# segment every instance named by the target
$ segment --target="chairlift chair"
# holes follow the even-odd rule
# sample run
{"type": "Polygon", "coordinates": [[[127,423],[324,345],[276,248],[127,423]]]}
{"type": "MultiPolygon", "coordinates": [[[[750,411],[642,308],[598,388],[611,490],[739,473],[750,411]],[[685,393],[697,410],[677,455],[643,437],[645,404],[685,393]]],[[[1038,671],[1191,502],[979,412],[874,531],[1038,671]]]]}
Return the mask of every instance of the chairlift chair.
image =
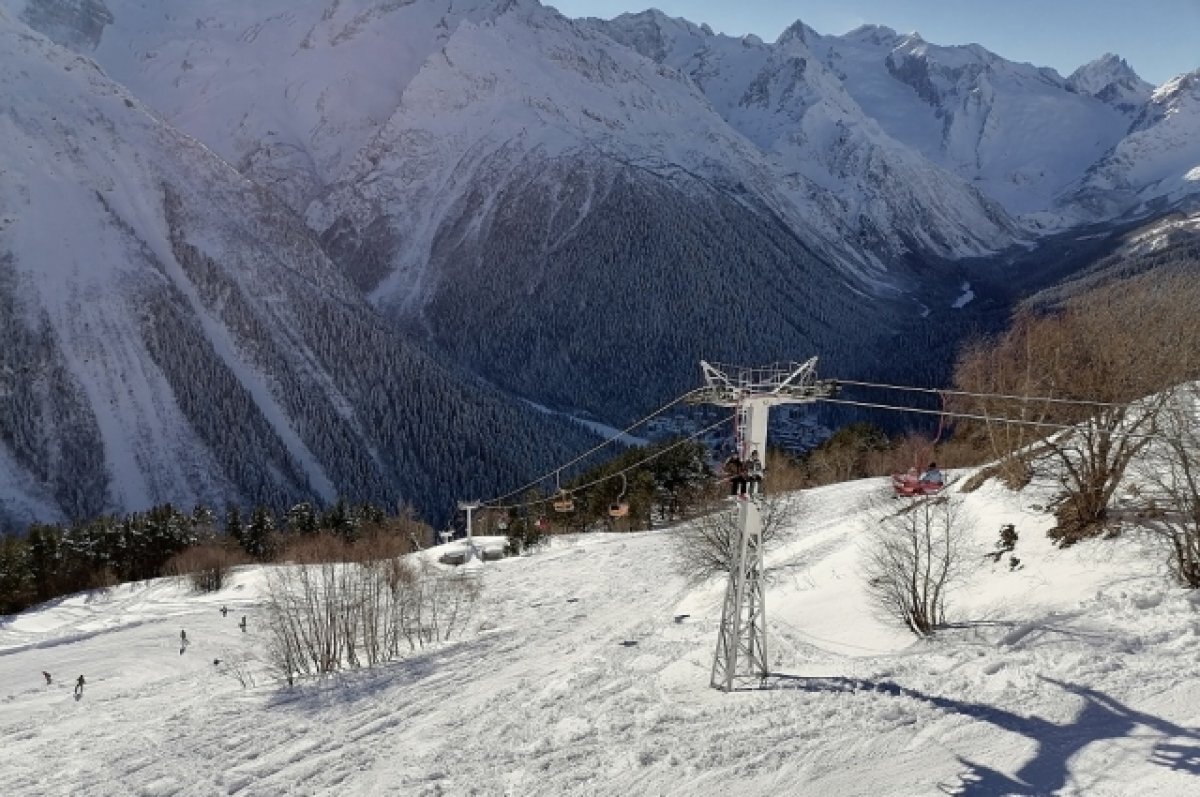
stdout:
{"type": "Polygon", "coordinates": [[[564,490],[560,490],[558,497],[552,502],[552,506],[555,512],[562,513],[570,513],[574,511],[574,501],[570,494],[564,490]]]}
{"type": "Polygon", "coordinates": [[[917,497],[935,495],[943,489],[944,483],[923,481],[918,478],[913,478],[905,474],[893,474],[892,481],[895,494],[904,497],[917,497]]]}
{"type": "Polygon", "coordinates": [[[914,469],[904,473],[892,473],[892,484],[895,495],[905,497],[918,497],[935,495],[941,492],[945,483],[921,479],[919,474],[914,469]]]}
{"type": "Polygon", "coordinates": [[[552,507],[555,512],[566,514],[574,511],[574,502],[570,493],[561,487],[560,474],[555,472],[556,485],[558,492],[556,497],[552,502],[552,507]]]}
{"type": "Polygon", "coordinates": [[[627,481],[624,473],[621,473],[622,481],[622,489],[616,500],[609,506],[608,511],[609,516],[615,518],[626,517],[629,513],[629,504],[623,499],[627,490],[627,481]]]}

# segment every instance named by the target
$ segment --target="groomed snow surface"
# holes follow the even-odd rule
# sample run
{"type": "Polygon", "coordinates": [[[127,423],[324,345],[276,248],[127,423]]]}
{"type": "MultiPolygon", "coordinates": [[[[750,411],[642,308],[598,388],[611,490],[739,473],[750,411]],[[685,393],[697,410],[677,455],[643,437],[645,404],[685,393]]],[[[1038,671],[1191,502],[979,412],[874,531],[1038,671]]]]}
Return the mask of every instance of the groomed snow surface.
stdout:
{"type": "Polygon", "coordinates": [[[251,664],[255,685],[243,689],[234,670],[263,643],[265,570],[244,568],[225,591],[201,597],[166,579],[66,598],[0,622],[0,795],[185,795],[368,794],[439,795],[1001,795],[1005,794],[1200,795],[1200,596],[1170,585],[1161,551],[1133,532],[1059,551],[1045,537],[1047,490],[1012,493],[992,485],[964,498],[973,529],[967,579],[951,596],[955,626],[924,642],[874,615],[863,592],[862,549],[881,499],[889,512],[901,507],[883,480],[867,480],[796,494],[798,516],[767,563],[775,575],[766,595],[772,677],[727,695],[708,686],[725,584],[690,585],[671,568],[677,530],[561,537],[537,555],[486,563],[482,604],[462,638],[393,665],[282,687],[251,664]],[[1002,523],[1016,524],[1021,569],[989,559],[1002,523]],[[88,679],[82,699],[72,699],[72,683],[81,672],[88,679]],[[181,629],[191,644],[180,653],[181,629]]]}

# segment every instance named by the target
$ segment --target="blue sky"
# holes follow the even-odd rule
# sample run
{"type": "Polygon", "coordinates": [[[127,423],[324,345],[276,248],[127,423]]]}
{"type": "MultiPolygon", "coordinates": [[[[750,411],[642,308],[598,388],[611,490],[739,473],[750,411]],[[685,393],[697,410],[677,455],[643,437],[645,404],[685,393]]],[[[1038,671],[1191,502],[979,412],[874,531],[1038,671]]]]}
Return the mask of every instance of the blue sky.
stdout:
{"type": "Polygon", "coordinates": [[[569,16],[596,16],[608,18],[654,6],[671,16],[709,24],[715,31],[735,35],[754,33],[772,42],[784,28],[799,18],[822,34],[840,34],[865,23],[882,24],[902,32],[918,31],[927,41],[943,45],[977,43],[1008,59],[1053,67],[1066,76],[1079,66],[1111,51],[1122,57],[1147,81],[1158,85],[1179,74],[1200,68],[1200,0],[925,0],[641,0],[541,0],[569,16]]]}

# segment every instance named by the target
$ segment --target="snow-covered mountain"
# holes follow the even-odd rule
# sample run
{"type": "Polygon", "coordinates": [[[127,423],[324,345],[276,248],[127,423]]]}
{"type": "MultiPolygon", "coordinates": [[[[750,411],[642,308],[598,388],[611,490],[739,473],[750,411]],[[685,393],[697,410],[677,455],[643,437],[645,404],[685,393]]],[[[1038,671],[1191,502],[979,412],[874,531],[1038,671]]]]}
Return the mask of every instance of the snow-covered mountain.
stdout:
{"type": "MultiPolygon", "coordinates": [[[[1010,62],[977,46],[945,47],[873,26],[842,36],[823,36],[798,22],[774,43],[727,37],[656,12],[574,22],[533,0],[64,0],[0,0],[15,32],[25,23],[97,64],[146,120],[204,154],[203,168],[238,176],[238,189],[192,187],[190,159],[165,176],[143,134],[99,117],[110,133],[72,175],[76,187],[99,187],[82,205],[120,219],[160,262],[187,244],[214,261],[251,239],[267,249],[247,258],[279,262],[280,276],[235,270],[255,314],[271,313],[277,284],[310,260],[322,300],[350,308],[371,331],[349,332],[305,312],[236,331],[238,346],[274,336],[273,361],[290,362],[316,343],[361,354],[363,336],[411,337],[503,391],[615,422],[693,385],[697,358],[760,362],[819,353],[830,370],[846,375],[926,363],[927,348],[895,345],[896,330],[920,322],[925,339],[953,339],[922,316],[964,260],[1025,246],[1043,231],[1186,206],[1199,192],[1189,128],[1197,104],[1186,78],[1150,92],[1120,59],[1107,56],[1064,79],[1052,70],[1010,62]],[[160,226],[154,235],[107,197],[108,184],[160,226]],[[249,236],[227,221],[272,218],[249,236]]],[[[283,451],[269,478],[289,495],[311,483],[351,491],[291,408],[263,411],[283,451]],[[292,418],[300,447],[274,420],[292,418]]],[[[31,145],[70,152],[95,113],[85,101],[37,110],[59,117],[57,136],[31,145]]],[[[0,465],[25,483],[43,484],[50,448],[29,442],[21,470],[0,453],[0,465]]],[[[250,394],[309,407],[305,382],[272,375],[250,394]]],[[[375,495],[418,463],[380,465],[347,466],[375,495]]],[[[122,246],[94,247],[109,275],[136,268],[122,246]]],[[[396,402],[369,391],[371,426],[394,415],[396,402]]],[[[333,435],[357,451],[376,451],[369,431],[333,435]]],[[[343,417],[344,401],[332,394],[320,417],[343,417]]],[[[356,372],[359,379],[395,378],[379,364],[356,372]]],[[[66,405],[46,410],[46,416],[86,417],[66,405]]],[[[24,119],[21,103],[5,100],[11,117],[24,119]]],[[[25,81],[18,97],[48,93],[25,81]]],[[[209,313],[227,306],[200,292],[209,313]]],[[[413,476],[444,492],[446,479],[413,476]]],[[[1042,287],[1036,275],[1022,274],[1019,285],[1042,287]]],[[[113,400],[132,419],[145,413],[113,400]]],[[[95,447],[88,462],[111,456],[95,447]]],[[[528,437],[518,421],[512,440],[528,437]]],[[[70,433],[99,441],[101,432],[70,433]]]]}
{"type": "Polygon", "coordinates": [[[261,502],[277,507],[305,497],[330,502],[340,494],[393,506],[408,500],[435,518],[460,494],[489,489],[501,475],[530,471],[583,441],[584,434],[462,382],[397,337],[323,252],[299,217],[196,141],[163,124],[142,102],[104,76],[93,62],[54,45],[0,11],[0,171],[0,443],[1,521],[92,516],[108,510],[138,510],[160,502],[261,502]]]}
{"type": "Polygon", "coordinates": [[[22,20],[55,40],[93,57],[111,78],[125,85],[173,125],[192,135],[248,176],[265,185],[299,211],[336,177],[391,114],[409,81],[463,18],[481,18],[489,4],[483,0],[399,2],[368,0],[257,0],[253,3],[220,0],[199,6],[191,0],[2,0],[22,20]]]}
{"type": "Polygon", "coordinates": [[[1078,207],[1093,214],[1112,215],[1133,211],[1142,214],[1174,208],[1200,206],[1200,69],[1173,79],[1155,90],[1125,137],[1085,174],[1073,199],[1078,207]]]}
{"type": "Polygon", "coordinates": [[[1066,86],[1069,90],[1094,97],[1128,113],[1137,113],[1149,99],[1155,87],[1141,79],[1125,60],[1112,53],[1107,53],[1099,58],[1080,67],[1067,78],[1066,86]]]}
{"type": "Polygon", "coordinates": [[[1119,140],[1133,113],[1072,89],[1053,70],[1010,62],[977,45],[945,47],[926,42],[916,34],[901,35],[885,27],[865,26],[842,36],[822,36],[798,21],[769,49],[794,48],[800,41],[860,109],[892,138],[905,144],[931,162],[969,182],[1014,215],[1050,207],[1057,193],[1119,140]]]}
{"type": "Polygon", "coordinates": [[[846,221],[861,248],[873,249],[872,234],[901,250],[960,256],[993,250],[1010,242],[1015,230],[1003,211],[962,179],[939,168],[883,130],[856,102],[837,75],[825,68],[798,28],[792,29],[771,46],[752,36],[736,40],[651,11],[596,25],[614,38],[683,73],[699,87],[723,119],[763,151],[802,217],[817,216],[833,202],[836,216],[846,221]]]}
{"type": "MultiPolygon", "coordinates": [[[[1006,214],[1030,214],[1034,229],[1081,219],[1052,214],[1086,172],[1119,143],[1149,101],[1151,89],[1118,57],[1109,53],[1064,79],[1051,69],[1010,62],[976,45],[943,47],[878,26],[866,26],[843,36],[822,36],[798,21],[772,45],[751,37],[736,40],[654,11],[585,23],[658,63],[673,67],[703,91],[706,108],[652,109],[672,140],[689,140],[693,159],[667,147],[655,153],[660,161],[683,170],[716,163],[763,199],[816,248],[830,248],[844,266],[905,252],[961,257],[1011,244],[1017,231],[1006,214]],[[706,112],[716,112],[746,142],[730,147],[727,136],[703,143],[690,125],[706,112]],[[756,155],[768,180],[745,180],[742,159],[756,155]]],[[[28,23],[70,46],[89,51],[106,71],[166,117],[302,211],[331,184],[361,176],[352,164],[378,141],[416,78],[443,68],[441,52],[463,24],[489,26],[502,17],[553,32],[555,53],[585,60],[603,49],[581,43],[582,25],[547,23],[558,16],[533,0],[418,0],[399,3],[368,0],[266,0],[249,5],[228,0],[207,3],[201,15],[188,0],[2,0],[28,23]]],[[[543,106],[556,108],[576,86],[543,54],[535,65],[503,47],[503,37],[466,33],[483,51],[476,79],[535,83],[543,106]]],[[[637,129],[609,127],[612,115],[600,108],[594,117],[539,118],[536,124],[575,128],[575,138],[608,140],[606,155],[638,161],[637,129]]],[[[604,83],[598,61],[589,102],[631,105],[626,82],[604,83]]],[[[490,121],[486,104],[460,114],[469,131],[490,121]]],[[[426,256],[419,241],[400,260],[426,256]]],[[[1131,208],[1114,201],[1103,212],[1124,213],[1131,208]]],[[[651,79],[642,88],[659,93],[665,86],[651,79]]],[[[410,97],[408,115],[422,115],[410,97]]]]}

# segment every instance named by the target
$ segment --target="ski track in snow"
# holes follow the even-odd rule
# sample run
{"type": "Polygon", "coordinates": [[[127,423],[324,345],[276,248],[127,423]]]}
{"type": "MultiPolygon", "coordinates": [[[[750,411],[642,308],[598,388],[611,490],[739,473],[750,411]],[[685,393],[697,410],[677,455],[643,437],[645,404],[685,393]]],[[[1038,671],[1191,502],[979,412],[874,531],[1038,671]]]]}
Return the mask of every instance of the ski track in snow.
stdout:
{"type": "Polygon", "coordinates": [[[247,567],[220,593],[199,597],[164,579],[66,598],[0,622],[0,731],[6,743],[0,793],[15,795],[181,795],[370,794],[455,795],[670,794],[805,795],[1192,794],[1200,783],[1200,601],[1165,582],[1158,557],[1133,538],[1055,549],[1043,535],[1049,519],[1024,508],[1037,498],[986,488],[968,499],[976,530],[969,582],[953,596],[958,624],[921,643],[867,609],[858,566],[863,536],[887,483],[869,479],[800,494],[802,512],[767,559],[775,574],[766,595],[772,677],[727,695],[708,687],[724,583],[688,584],[671,569],[674,530],[561,537],[539,554],[485,564],[483,603],[464,637],[383,667],[279,687],[258,666],[255,685],[243,690],[231,670],[260,643],[265,570],[247,567]],[[1016,521],[1023,568],[1014,572],[975,555],[992,548],[1000,522],[1016,521]],[[72,681],[82,671],[88,680],[82,700],[72,700],[72,681]],[[191,645],[179,653],[179,629],[186,629],[191,645]],[[52,671],[55,685],[45,686],[40,670],[52,671]]]}

